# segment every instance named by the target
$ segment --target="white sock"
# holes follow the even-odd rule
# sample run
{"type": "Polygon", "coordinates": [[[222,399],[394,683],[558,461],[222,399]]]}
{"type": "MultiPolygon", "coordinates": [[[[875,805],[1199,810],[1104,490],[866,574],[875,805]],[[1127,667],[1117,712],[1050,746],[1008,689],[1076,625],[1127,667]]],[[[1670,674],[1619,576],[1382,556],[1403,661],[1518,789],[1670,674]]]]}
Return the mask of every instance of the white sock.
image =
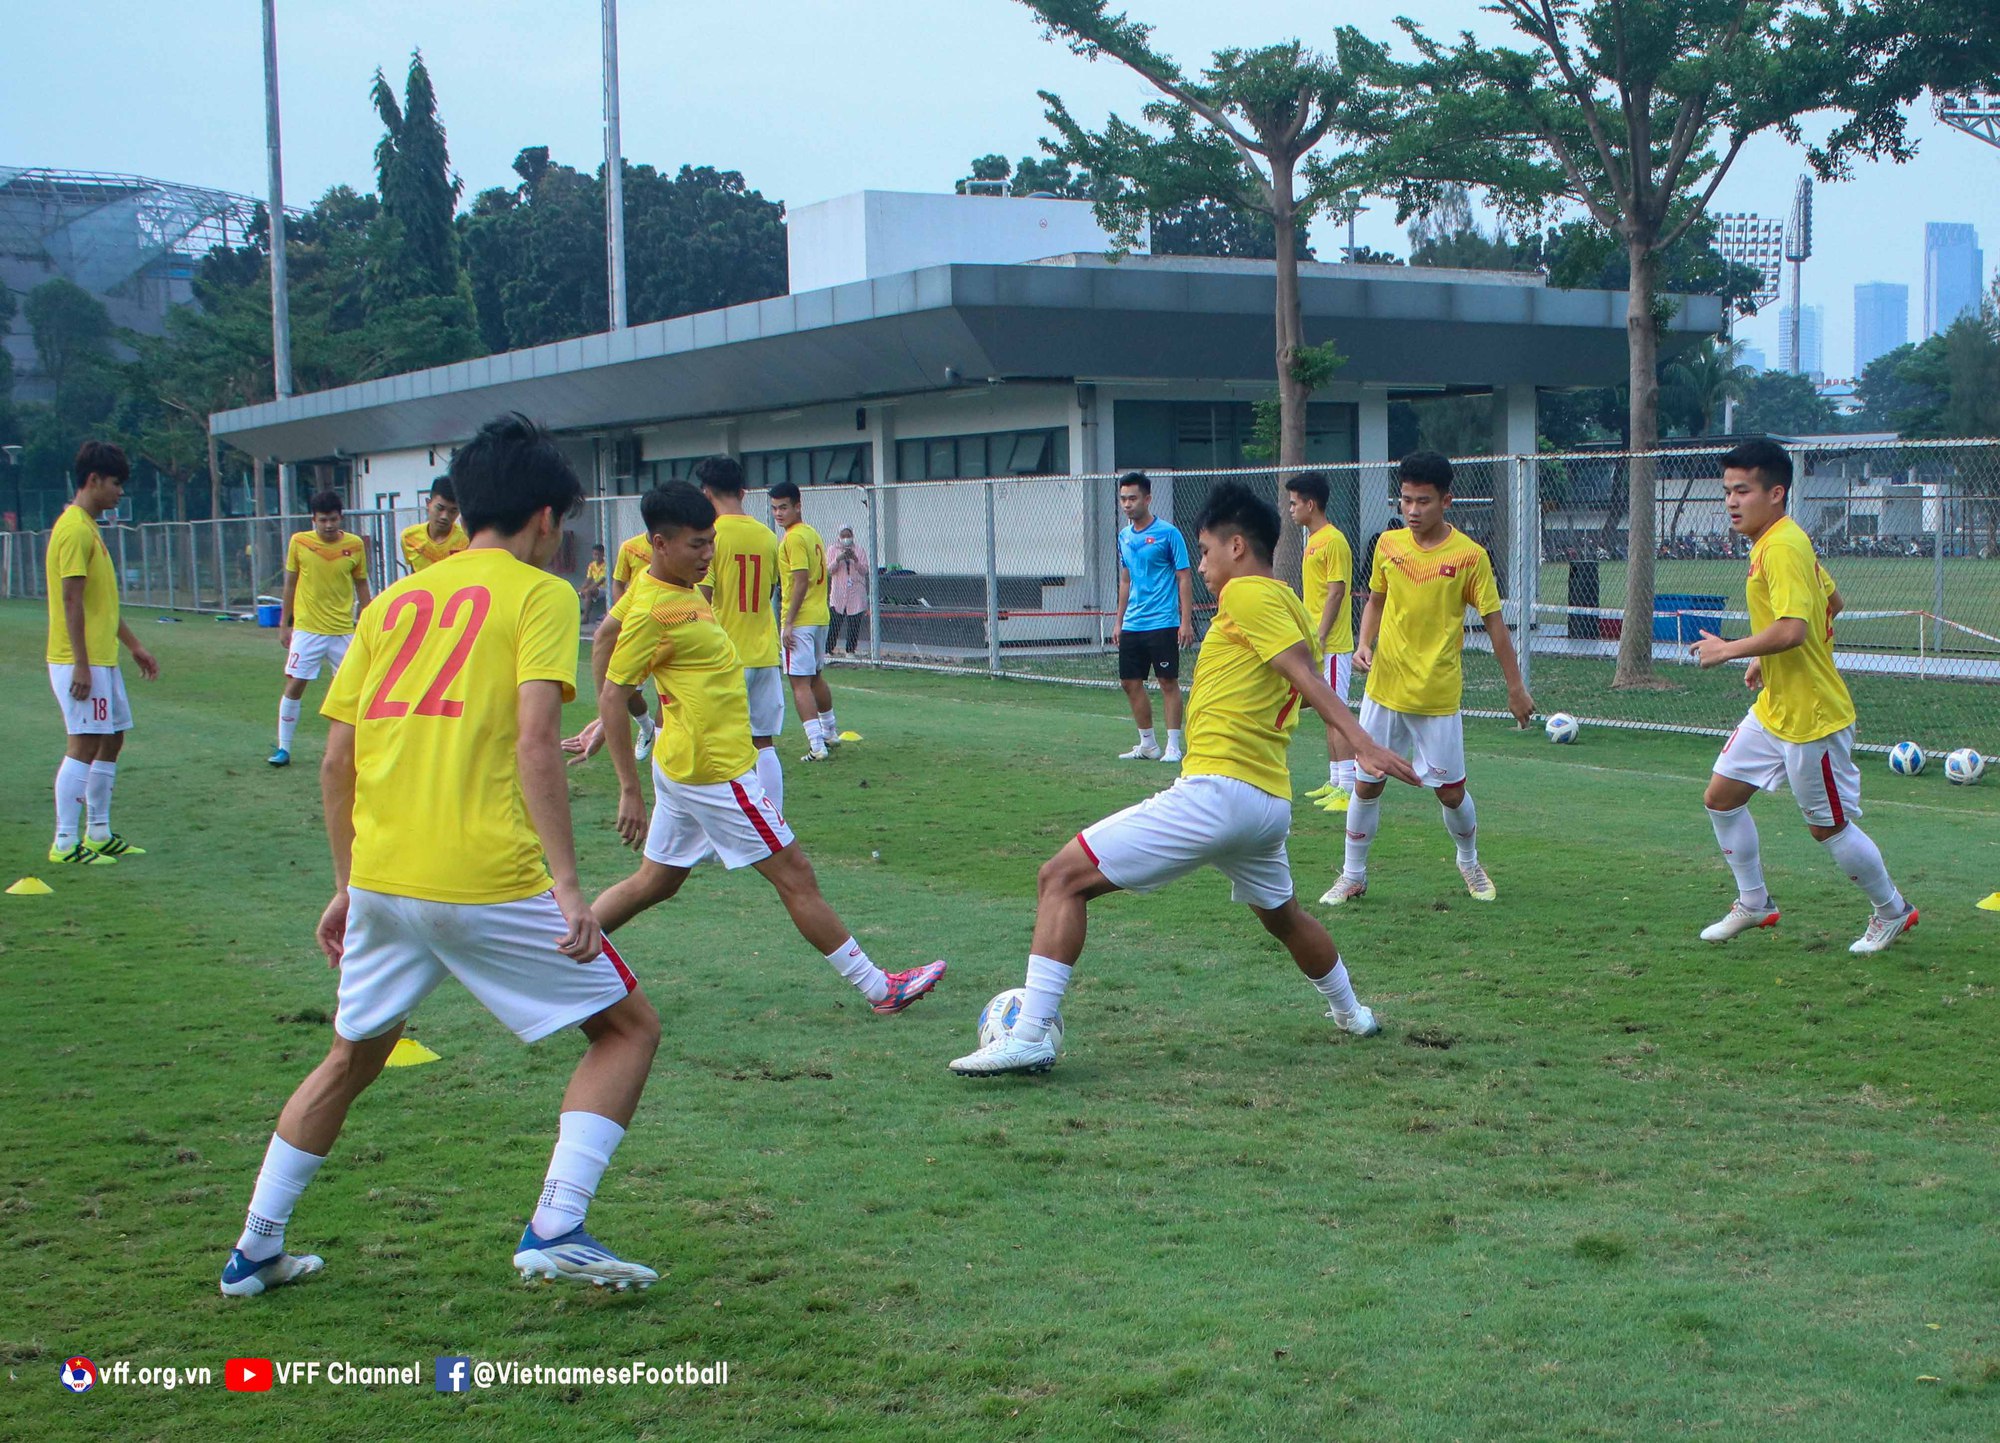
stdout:
{"type": "Polygon", "coordinates": [[[1335,1012],[1345,1015],[1352,1014],[1359,1006],[1358,1000],[1352,988],[1348,972],[1343,962],[1337,957],[1333,968],[1321,978],[1313,979],[1313,984],[1327,999],[1335,1012]]]}
{"type": "Polygon", "coordinates": [[[1368,854],[1379,825],[1381,797],[1366,798],[1356,795],[1350,802],[1345,818],[1346,837],[1343,876],[1354,882],[1366,881],[1368,854]]]}
{"type": "Polygon", "coordinates": [[[826,959],[840,975],[854,985],[870,1002],[879,1002],[887,997],[889,988],[886,976],[851,936],[846,942],[832,952],[825,954],[826,959]]]}
{"type": "Polygon", "coordinates": [[[1184,752],[1184,734],[1182,729],[1168,729],[1167,751],[1184,752]]]}
{"type": "Polygon", "coordinates": [[[755,770],[766,794],[771,798],[773,805],[782,817],[784,784],[782,767],[775,747],[757,748],[755,770]]]}
{"type": "Polygon", "coordinates": [[[1456,848],[1458,864],[1462,867],[1477,864],[1476,827],[1476,813],[1473,800],[1468,793],[1462,797],[1461,803],[1455,808],[1441,806],[1445,827],[1452,837],[1456,848]]]}
{"type": "Polygon", "coordinates": [[[281,698],[277,738],[278,749],[289,751],[302,711],[302,699],[281,698]]]}
{"type": "Polygon", "coordinates": [[[284,1252],[284,1232],[297,1202],[325,1160],[323,1156],[310,1154],[286,1142],[274,1132],[254,1189],[245,1224],[237,1246],[250,1261],[264,1261],[284,1252]]]}
{"type": "Polygon", "coordinates": [[[1026,1042],[1037,1042],[1046,1038],[1049,1024],[1060,1016],[1061,1003],[1074,967],[1044,956],[1030,954],[1024,987],[1026,1000],[1013,1031],[1015,1036],[1026,1042]]]}
{"type": "Polygon", "coordinates": [[[65,756],[55,777],[54,790],[56,824],[54,848],[67,853],[76,846],[85,806],[91,764],[65,756]]]}
{"type": "Polygon", "coordinates": [[[1335,785],[1352,793],[1356,783],[1356,763],[1351,759],[1332,762],[1332,780],[1335,785]]]}
{"type": "Polygon", "coordinates": [[[804,720],[803,726],[809,747],[823,745],[823,733],[820,719],[817,716],[804,720]]]}
{"type": "Polygon", "coordinates": [[[1747,805],[1726,811],[1707,809],[1719,846],[1738,884],[1738,901],[1747,908],[1767,907],[1770,901],[1761,866],[1760,842],[1757,829],[1747,805]]]}
{"type": "Polygon", "coordinates": [[[1850,823],[1842,830],[1824,841],[1823,845],[1836,863],[1868,896],[1878,916],[1887,917],[1898,916],[1907,910],[1907,904],[1889,875],[1877,844],[1855,824],[1850,823]]]}
{"type": "Polygon", "coordinates": [[[99,842],[107,841],[111,835],[110,820],[111,801],[117,768],[116,763],[99,760],[90,764],[86,787],[88,834],[91,840],[99,842]]]}
{"type": "Polygon", "coordinates": [[[1139,740],[1141,747],[1153,747],[1157,746],[1155,731],[1152,727],[1138,729],[1139,740]]]}
{"type": "Polygon", "coordinates": [[[591,1200],[615,1150],[625,1134],[625,1128],[603,1116],[583,1111],[564,1111],[559,1117],[559,1134],[545,1178],[545,1185],[529,1226],[538,1237],[549,1241],[582,1226],[591,1200]]]}
{"type": "Polygon", "coordinates": [[[820,713],[823,732],[825,737],[837,737],[840,731],[834,711],[828,710],[820,713]]]}

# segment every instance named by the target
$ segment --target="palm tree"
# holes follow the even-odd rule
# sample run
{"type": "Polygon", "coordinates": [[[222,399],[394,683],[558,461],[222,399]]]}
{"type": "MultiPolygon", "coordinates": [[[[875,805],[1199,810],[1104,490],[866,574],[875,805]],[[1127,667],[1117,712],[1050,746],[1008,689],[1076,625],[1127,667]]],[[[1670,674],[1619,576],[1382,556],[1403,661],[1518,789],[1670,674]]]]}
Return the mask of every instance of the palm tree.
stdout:
{"type": "MultiPolygon", "coordinates": [[[[1710,337],[1665,368],[1663,402],[1675,412],[1691,420],[1690,435],[1705,436],[1715,434],[1715,424],[1731,400],[1740,399],[1754,371],[1740,362],[1745,342],[1710,337]]],[[[1692,467],[1677,502],[1666,533],[1669,541],[1677,537],[1681,517],[1696,479],[1692,467]]]]}

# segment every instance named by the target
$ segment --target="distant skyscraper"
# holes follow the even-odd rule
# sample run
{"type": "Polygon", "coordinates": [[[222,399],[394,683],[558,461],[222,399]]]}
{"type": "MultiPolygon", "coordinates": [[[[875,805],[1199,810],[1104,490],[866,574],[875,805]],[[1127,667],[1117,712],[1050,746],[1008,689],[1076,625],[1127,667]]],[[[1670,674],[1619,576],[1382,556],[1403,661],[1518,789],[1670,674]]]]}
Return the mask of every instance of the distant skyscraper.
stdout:
{"type": "Polygon", "coordinates": [[[1739,354],[1739,364],[1755,372],[1760,373],[1768,369],[1766,354],[1762,349],[1746,345],[1739,354]]]}
{"type": "Polygon", "coordinates": [[[1817,383],[1825,377],[1822,360],[1823,306],[1812,305],[1804,306],[1799,327],[1801,357],[1791,355],[1792,307],[1788,305],[1780,308],[1781,354],[1780,369],[1805,375],[1817,383]]]}
{"type": "Polygon", "coordinates": [[[1859,378],[1870,362],[1907,342],[1909,288],[1905,285],[1879,282],[1855,286],[1854,294],[1854,377],[1859,378]]]}
{"type": "Polygon", "coordinates": [[[1946,329],[1961,316],[1977,308],[1983,287],[1984,262],[1975,228],[1972,224],[1931,222],[1925,228],[1924,337],[1935,335],[1946,329]]]}

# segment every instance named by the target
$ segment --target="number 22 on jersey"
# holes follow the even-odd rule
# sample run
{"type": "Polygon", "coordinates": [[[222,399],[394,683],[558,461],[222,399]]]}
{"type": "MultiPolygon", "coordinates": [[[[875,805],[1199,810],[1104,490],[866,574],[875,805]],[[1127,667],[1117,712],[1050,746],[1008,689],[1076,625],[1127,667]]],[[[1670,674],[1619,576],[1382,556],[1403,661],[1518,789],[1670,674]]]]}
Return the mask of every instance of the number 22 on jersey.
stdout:
{"type": "MultiPolygon", "coordinates": [[[[456,625],[462,626],[458,637],[414,707],[414,715],[456,718],[464,714],[464,702],[445,696],[462,669],[491,608],[491,594],[485,586],[471,586],[453,593],[435,614],[437,629],[448,632],[456,625]]],[[[381,630],[393,633],[404,613],[415,612],[413,624],[363,716],[368,720],[399,718],[412,713],[412,703],[391,697],[430,635],[436,603],[431,592],[413,589],[396,597],[385,611],[381,630]]]]}

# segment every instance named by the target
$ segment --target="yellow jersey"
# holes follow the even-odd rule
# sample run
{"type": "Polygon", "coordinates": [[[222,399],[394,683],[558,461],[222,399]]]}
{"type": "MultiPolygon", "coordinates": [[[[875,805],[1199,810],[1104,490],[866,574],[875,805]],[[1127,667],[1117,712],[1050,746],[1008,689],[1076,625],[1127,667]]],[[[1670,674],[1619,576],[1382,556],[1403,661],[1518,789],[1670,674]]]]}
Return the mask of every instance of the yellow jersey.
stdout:
{"type": "Polygon", "coordinates": [[[284,570],[298,575],[291,622],[297,629],[320,635],[346,635],[354,632],[355,579],[366,579],[366,549],[361,537],[344,531],[336,542],[324,542],[314,530],[296,533],[290,538],[284,570]]]}
{"type": "Polygon", "coordinates": [[[1350,542],[1338,528],[1329,522],[1310,535],[1306,543],[1302,576],[1305,608],[1316,638],[1330,588],[1337,583],[1348,590],[1328,632],[1325,655],[1351,653],[1354,648],[1351,574],[1353,567],[1350,542]]]}
{"type": "Polygon", "coordinates": [[[1427,550],[1418,546],[1409,530],[1385,530],[1377,542],[1368,590],[1384,596],[1381,623],[1365,694],[1382,706],[1410,715],[1439,716],[1458,713],[1462,700],[1462,662],[1465,610],[1470,605],[1481,618],[1501,609],[1487,551],[1453,527],[1440,544],[1427,550]]]}
{"type": "Polygon", "coordinates": [[[416,572],[467,549],[470,538],[455,521],[446,537],[441,541],[431,538],[428,522],[420,522],[403,530],[400,537],[403,556],[411,572],[416,572]]]}
{"type": "Polygon", "coordinates": [[[517,761],[519,687],[528,681],[556,681],[566,702],[574,699],[578,662],[579,605],[574,591],[559,579],[496,548],[481,548],[446,566],[399,580],[364,610],[356,637],[321,709],[326,718],[355,726],[356,781],[351,884],[371,891],[458,904],[493,904],[537,895],[553,885],[525,803],[517,761]]]}
{"type": "Polygon", "coordinates": [[[587,584],[601,585],[605,581],[607,569],[605,563],[598,561],[592,561],[586,565],[585,578],[587,584]]]}
{"type": "Polygon", "coordinates": [[[653,756],[668,779],[686,785],[713,785],[732,781],[754,770],[756,765],[741,658],[718,621],[714,606],[696,589],[659,581],[648,574],[645,584],[629,594],[638,598],[626,611],[606,676],[616,684],[637,686],[650,674],[663,703],[663,725],[653,756]]]}
{"type": "Polygon", "coordinates": [[[62,598],[61,580],[71,577],[84,578],[85,664],[93,666],[116,666],[120,612],[116,572],[95,520],[83,507],[72,503],[64,510],[50,532],[45,561],[49,617],[47,661],[52,664],[76,664],[62,598]]]}
{"type": "Polygon", "coordinates": [[[716,621],[730,638],[745,669],[777,666],[779,662],[777,619],[772,603],[773,587],[780,582],[778,540],[770,528],[749,515],[719,514],[715,528],[715,552],[704,585],[711,591],[716,621]]]}
{"type": "Polygon", "coordinates": [[[1288,801],[1292,797],[1286,747],[1299,719],[1300,695],[1268,662],[1301,642],[1316,663],[1318,654],[1314,641],[1315,628],[1297,594],[1276,578],[1246,575],[1227,582],[1217,600],[1217,610],[1198,653],[1186,717],[1186,753],[1181,774],[1230,776],[1288,801]]]}
{"type": "Polygon", "coordinates": [[[642,532],[625,540],[620,546],[615,559],[612,574],[613,581],[622,588],[630,584],[635,574],[645,573],[651,565],[652,549],[649,534],[642,532]]]}
{"type": "Polygon", "coordinates": [[[827,567],[823,542],[816,530],[804,522],[799,522],[786,529],[779,551],[779,567],[782,577],[783,604],[789,608],[793,572],[806,572],[806,591],[795,624],[799,626],[828,625],[830,621],[827,567]]]}
{"type": "Polygon", "coordinates": [[[1833,664],[1833,619],[1829,613],[1834,583],[1817,558],[1808,535],[1787,515],[1771,525],[1752,547],[1747,592],[1750,626],[1754,634],[1781,618],[1798,618],[1806,623],[1806,639],[1799,647],[1762,657],[1764,685],[1752,707],[1753,715],[1773,736],[1790,743],[1813,742],[1854,724],[1856,714],[1849,692],[1833,664]]]}

